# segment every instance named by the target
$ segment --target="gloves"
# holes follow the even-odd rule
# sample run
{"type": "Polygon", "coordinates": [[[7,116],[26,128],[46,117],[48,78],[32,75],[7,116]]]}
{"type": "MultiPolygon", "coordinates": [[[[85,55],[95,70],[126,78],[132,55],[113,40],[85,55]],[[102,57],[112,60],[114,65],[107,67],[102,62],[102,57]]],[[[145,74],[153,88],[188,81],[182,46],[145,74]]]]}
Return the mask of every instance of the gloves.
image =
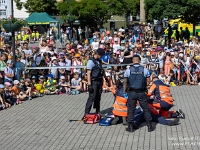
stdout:
{"type": "Polygon", "coordinates": [[[124,98],[128,99],[128,94],[126,93],[124,93],[124,98]]]}
{"type": "Polygon", "coordinates": [[[88,85],[88,89],[89,93],[93,93],[93,86],[92,85],[88,85]]]}

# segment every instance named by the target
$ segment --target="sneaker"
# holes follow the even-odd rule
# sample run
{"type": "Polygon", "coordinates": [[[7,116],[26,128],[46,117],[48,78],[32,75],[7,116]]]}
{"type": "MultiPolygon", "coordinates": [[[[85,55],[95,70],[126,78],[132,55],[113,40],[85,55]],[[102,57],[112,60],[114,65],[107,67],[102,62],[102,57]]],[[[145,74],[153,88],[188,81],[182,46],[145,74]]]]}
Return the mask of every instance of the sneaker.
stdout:
{"type": "Polygon", "coordinates": [[[178,125],[179,123],[179,118],[175,118],[174,120],[170,121],[168,125],[171,126],[178,125]]]}
{"type": "Polygon", "coordinates": [[[116,117],[112,120],[111,125],[116,125],[119,120],[119,117],[116,117]]]}
{"type": "Polygon", "coordinates": [[[80,94],[80,91],[76,91],[76,95],[80,94]]]}
{"type": "Polygon", "coordinates": [[[18,99],[16,103],[18,104],[22,104],[22,101],[18,99]]]}
{"type": "Polygon", "coordinates": [[[171,87],[172,86],[176,86],[177,85],[173,82],[170,82],[171,87]]]}
{"type": "Polygon", "coordinates": [[[185,115],[181,109],[179,109],[176,111],[178,115],[177,118],[185,119],[185,115]]]}
{"type": "Polygon", "coordinates": [[[32,97],[30,96],[27,98],[30,100],[32,100],[32,97]]]}
{"type": "Polygon", "coordinates": [[[76,91],[74,91],[76,90],[72,91],[72,95],[76,95],[76,91]]]}

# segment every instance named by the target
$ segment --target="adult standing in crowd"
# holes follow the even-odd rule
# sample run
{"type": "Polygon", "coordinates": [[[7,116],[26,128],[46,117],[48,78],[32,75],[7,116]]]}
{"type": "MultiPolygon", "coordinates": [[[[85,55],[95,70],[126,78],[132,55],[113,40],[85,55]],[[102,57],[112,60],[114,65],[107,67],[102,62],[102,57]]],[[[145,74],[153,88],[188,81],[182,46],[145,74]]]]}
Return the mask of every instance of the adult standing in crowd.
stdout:
{"type": "Polygon", "coordinates": [[[136,55],[134,55],[132,61],[133,59],[133,66],[130,66],[132,67],[126,69],[124,76],[124,94],[126,98],[127,84],[128,86],[128,99],[127,103],[128,111],[128,126],[127,131],[129,132],[133,132],[133,130],[138,128],[134,123],[134,113],[136,105],[137,100],[138,101],[144,112],[144,117],[146,121],[148,129],[148,133],[149,132],[153,131],[153,128],[151,124],[152,117],[151,116],[150,111],[148,107],[146,92],[146,85],[149,85],[149,76],[150,78],[149,72],[147,69],[140,65],[140,60],[141,60],[140,56],[136,55]]]}
{"type": "Polygon", "coordinates": [[[99,113],[100,111],[100,104],[102,89],[103,80],[104,72],[103,72],[101,60],[100,60],[103,55],[105,55],[105,52],[100,48],[95,51],[94,50],[94,55],[89,61],[88,59],[87,66],[87,73],[89,97],[88,98],[85,109],[85,115],[90,113],[90,112],[92,105],[96,109],[96,113],[99,113]]]}

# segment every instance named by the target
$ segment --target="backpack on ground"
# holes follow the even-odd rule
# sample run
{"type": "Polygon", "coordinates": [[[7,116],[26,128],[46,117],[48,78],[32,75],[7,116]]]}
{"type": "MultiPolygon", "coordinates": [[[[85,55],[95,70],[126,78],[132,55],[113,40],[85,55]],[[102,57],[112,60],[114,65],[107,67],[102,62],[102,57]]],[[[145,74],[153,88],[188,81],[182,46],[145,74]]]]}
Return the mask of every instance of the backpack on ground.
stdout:
{"type": "Polygon", "coordinates": [[[87,124],[93,124],[98,123],[101,119],[101,118],[100,114],[96,114],[92,113],[93,114],[86,114],[85,116],[84,123],[87,124]]]}

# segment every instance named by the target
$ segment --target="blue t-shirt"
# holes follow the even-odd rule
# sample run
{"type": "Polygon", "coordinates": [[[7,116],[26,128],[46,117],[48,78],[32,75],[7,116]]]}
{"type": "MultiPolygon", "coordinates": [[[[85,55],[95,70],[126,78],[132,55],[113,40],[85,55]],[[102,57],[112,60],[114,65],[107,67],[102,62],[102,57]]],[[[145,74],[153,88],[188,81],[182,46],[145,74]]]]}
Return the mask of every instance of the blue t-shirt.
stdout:
{"type": "MultiPolygon", "coordinates": [[[[150,78],[150,74],[148,69],[146,68],[144,68],[144,77],[148,78],[149,76],[150,78]]],[[[124,77],[128,78],[130,75],[130,70],[131,69],[127,68],[124,74],[124,77]]],[[[137,66],[136,67],[140,65],[136,64],[133,66],[137,66]]]]}
{"type": "Polygon", "coordinates": [[[109,53],[107,53],[103,56],[102,56],[101,60],[102,60],[107,63],[109,62],[107,61],[111,58],[110,57],[109,53]]]}

